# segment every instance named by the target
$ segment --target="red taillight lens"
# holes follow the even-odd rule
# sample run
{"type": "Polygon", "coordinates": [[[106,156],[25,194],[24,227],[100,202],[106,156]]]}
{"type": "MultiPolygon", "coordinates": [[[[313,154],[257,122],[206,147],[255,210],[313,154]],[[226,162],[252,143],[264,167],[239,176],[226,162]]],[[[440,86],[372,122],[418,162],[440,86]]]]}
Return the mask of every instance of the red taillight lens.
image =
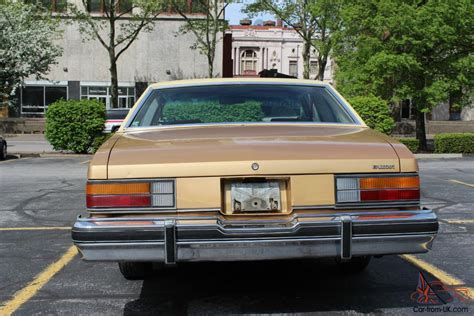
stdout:
{"type": "Polygon", "coordinates": [[[111,196],[109,195],[101,196],[97,196],[87,195],[87,208],[98,207],[147,207],[151,205],[151,200],[150,196],[130,195],[111,196]]]}
{"type": "Polygon", "coordinates": [[[420,198],[420,194],[419,190],[382,190],[360,191],[360,201],[382,201],[405,200],[414,200],[420,198]]]}

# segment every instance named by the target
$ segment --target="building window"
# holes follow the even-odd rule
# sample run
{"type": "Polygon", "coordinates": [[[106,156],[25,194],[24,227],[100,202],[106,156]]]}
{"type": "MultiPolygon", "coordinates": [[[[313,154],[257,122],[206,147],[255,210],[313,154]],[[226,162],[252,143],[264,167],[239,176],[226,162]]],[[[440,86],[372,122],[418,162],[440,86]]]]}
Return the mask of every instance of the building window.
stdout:
{"type": "MultiPolygon", "coordinates": [[[[87,3],[87,11],[93,13],[104,13],[108,8],[109,10],[110,2],[115,0],[88,0],[87,3]]],[[[122,13],[130,12],[133,8],[133,0],[117,0],[116,9],[117,12],[122,13]]]]}
{"type": "Polygon", "coordinates": [[[310,61],[310,74],[317,74],[318,72],[318,65],[317,61],[310,61]]]}
{"type": "Polygon", "coordinates": [[[22,87],[20,96],[21,104],[21,114],[24,115],[40,115],[40,116],[44,115],[49,105],[61,99],[67,99],[67,86],[53,86],[31,85],[26,85],[22,87]]]}
{"type": "Polygon", "coordinates": [[[103,103],[106,107],[106,109],[119,109],[130,108],[134,105],[135,101],[135,87],[119,87],[118,92],[119,96],[118,105],[114,107],[110,99],[110,87],[106,86],[81,86],[81,99],[96,100],[103,103]]]}
{"type": "Polygon", "coordinates": [[[245,50],[241,55],[241,68],[244,75],[256,75],[257,69],[257,63],[258,61],[256,52],[254,50],[248,49],[250,50],[245,50]]]}
{"type": "Polygon", "coordinates": [[[207,11],[206,5],[201,1],[197,0],[188,0],[188,1],[190,8],[190,12],[193,13],[206,13],[207,11]]]}
{"type": "Polygon", "coordinates": [[[289,61],[289,75],[291,76],[298,77],[298,68],[297,61],[289,61]]]}
{"type": "Polygon", "coordinates": [[[206,6],[205,2],[198,0],[188,0],[184,1],[179,1],[174,3],[174,5],[170,3],[168,6],[167,12],[171,14],[172,13],[177,13],[175,6],[177,6],[179,11],[183,12],[192,13],[206,13],[208,10],[206,6]]]}
{"type": "Polygon", "coordinates": [[[33,4],[40,6],[49,10],[53,12],[65,12],[67,8],[67,0],[28,0],[24,2],[26,3],[33,4]]]}
{"type": "Polygon", "coordinates": [[[411,101],[412,100],[406,99],[404,100],[402,100],[400,104],[400,115],[401,119],[414,119],[416,115],[415,110],[416,110],[415,107],[412,106],[411,101]]]}

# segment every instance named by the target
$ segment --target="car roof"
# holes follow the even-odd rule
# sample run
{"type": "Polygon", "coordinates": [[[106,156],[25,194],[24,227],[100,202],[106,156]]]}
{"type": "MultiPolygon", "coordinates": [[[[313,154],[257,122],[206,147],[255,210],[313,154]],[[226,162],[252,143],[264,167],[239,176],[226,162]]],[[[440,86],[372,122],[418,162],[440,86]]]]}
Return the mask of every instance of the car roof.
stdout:
{"type": "Polygon", "coordinates": [[[261,84],[279,84],[304,85],[325,86],[329,86],[329,83],[313,80],[298,79],[284,78],[225,78],[203,79],[180,80],[170,81],[166,81],[152,84],[149,86],[153,89],[176,87],[182,86],[205,85],[246,84],[246,83],[261,84]]]}

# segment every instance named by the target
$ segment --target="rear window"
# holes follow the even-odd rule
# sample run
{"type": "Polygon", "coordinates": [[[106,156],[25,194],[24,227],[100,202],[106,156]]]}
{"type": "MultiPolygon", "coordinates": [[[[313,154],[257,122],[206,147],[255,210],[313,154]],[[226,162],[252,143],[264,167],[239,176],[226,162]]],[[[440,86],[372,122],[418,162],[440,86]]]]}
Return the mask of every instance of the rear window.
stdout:
{"type": "Polygon", "coordinates": [[[306,86],[254,84],[255,85],[225,85],[193,86],[155,90],[148,98],[133,119],[130,125],[132,127],[141,127],[182,124],[203,124],[216,123],[297,122],[336,123],[356,123],[348,111],[325,87],[306,86]]]}

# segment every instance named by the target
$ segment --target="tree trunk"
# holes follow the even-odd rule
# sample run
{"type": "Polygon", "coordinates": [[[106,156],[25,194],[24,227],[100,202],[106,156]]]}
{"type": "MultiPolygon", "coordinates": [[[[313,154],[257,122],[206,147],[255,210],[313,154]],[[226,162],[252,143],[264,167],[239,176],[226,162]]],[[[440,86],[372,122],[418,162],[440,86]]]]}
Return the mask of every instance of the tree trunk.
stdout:
{"type": "Polygon", "coordinates": [[[324,80],[324,76],[325,70],[327,63],[327,58],[321,58],[319,55],[318,58],[318,73],[316,78],[314,79],[317,80],[322,81],[324,80]]]}
{"type": "Polygon", "coordinates": [[[110,69],[111,81],[110,92],[111,96],[110,103],[111,108],[118,108],[118,80],[117,69],[117,65],[115,57],[115,52],[110,52],[110,69]]]}
{"type": "Polygon", "coordinates": [[[416,138],[419,140],[420,144],[420,151],[426,151],[427,149],[426,133],[425,120],[425,113],[420,111],[420,104],[415,104],[416,108],[416,138]]]}
{"type": "Polygon", "coordinates": [[[111,81],[110,91],[111,97],[110,104],[111,108],[118,108],[118,86],[117,63],[117,59],[115,55],[115,15],[117,7],[118,0],[114,0],[111,4],[112,4],[109,9],[109,21],[110,27],[109,42],[109,46],[108,50],[109,54],[110,66],[109,71],[110,69],[111,81]]]}
{"type": "Polygon", "coordinates": [[[308,40],[310,41],[305,41],[303,49],[303,78],[305,79],[309,79],[310,77],[310,63],[311,43],[311,39],[308,40]]]}
{"type": "Polygon", "coordinates": [[[209,52],[208,57],[208,74],[209,78],[213,78],[214,77],[213,68],[214,64],[213,66],[214,59],[213,57],[209,52]]]}

